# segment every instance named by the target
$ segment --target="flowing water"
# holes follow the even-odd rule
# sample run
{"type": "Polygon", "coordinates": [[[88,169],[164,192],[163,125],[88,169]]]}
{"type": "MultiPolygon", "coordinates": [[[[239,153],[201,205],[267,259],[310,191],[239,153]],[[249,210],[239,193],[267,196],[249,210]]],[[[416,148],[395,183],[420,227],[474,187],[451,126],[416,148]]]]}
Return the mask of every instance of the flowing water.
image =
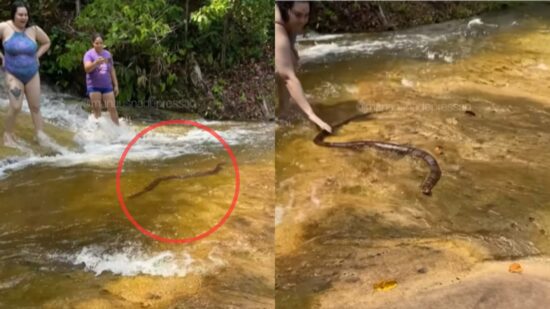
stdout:
{"type": "MultiPolygon", "coordinates": [[[[428,171],[423,162],[373,150],[355,151],[317,147],[312,141],[317,129],[303,122],[280,127],[275,133],[271,124],[198,121],[216,130],[231,146],[239,164],[240,192],[238,204],[226,223],[217,232],[193,244],[165,244],[141,234],[124,215],[118,203],[115,178],[118,161],[128,142],[151,122],[137,119],[115,128],[105,116],[95,121],[67,96],[49,92],[43,94],[43,113],[48,123],[45,131],[63,147],[52,151],[38,146],[32,137],[32,125],[26,112],[19,116],[17,133],[26,145],[25,150],[0,149],[0,308],[273,308],[273,287],[278,308],[363,308],[394,307],[412,295],[457,282],[483,262],[550,256],[550,157],[550,48],[550,8],[542,5],[470,19],[382,34],[314,36],[299,41],[302,69],[300,77],[319,115],[331,123],[361,112],[375,112],[369,120],[350,123],[328,140],[337,141],[372,139],[413,145],[433,153],[444,173],[430,198],[421,194],[419,186],[428,171]],[[374,283],[394,280],[398,286],[385,292],[373,289],[374,283]]],[[[143,228],[167,239],[189,238],[205,232],[224,216],[235,192],[235,171],[223,147],[209,134],[188,126],[165,126],[141,137],[128,154],[121,177],[121,190],[129,212],[143,228]],[[225,163],[218,174],[184,180],[170,180],[135,199],[128,199],[158,177],[208,171],[219,163],[225,163]]],[[[0,96],[0,118],[5,117],[6,98],[0,96]]]]}
{"type": "MultiPolygon", "coordinates": [[[[215,130],[231,147],[239,166],[240,184],[239,200],[227,222],[210,236],[190,244],[161,243],[140,233],[125,216],[119,205],[116,192],[116,172],[119,159],[126,146],[137,133],[152,123],[138,120],[124,121],[116,128],[105,115],[96,121],[68,96],[45,90],[42,99],[42,111],[47,123],[46,131],[59,146],[54,149],[39,147],[32,137],[32,126],[28,112],[19,115],[16,132],[25,146],[23,151],[0,147],[0,308],[61,308],[212,307],[273,307],[274,269],[273,237],[274,174],[274,125],[267,123],[216,122],[198,119],[194,120],[215,130]]],[[[216,139],[206,132],[192,126],[172,125],[158,128],[139,139],[128,153],[121,175],[121,189],[128,211],[143,228],[163,238],[178,239],[194,237],[209,230],[222,219],[230,207],[236,188],[236,172],[226,151],[216,139]],[[212,170],[219,162],[224,164],[218,174],[183,180],[164,181],[152,190],[132,199],[127,198],[132,194],[140,191],[156,178],[171,175],[185,175],[212,170]]],[[[0,97],[0,117],[4,118],[8,101],[0,97]]]]}
{"type": "Polygon", "coordinates": [[[374,150],[355,151],[320,147],[311,142],[318,130],[303,121],[279,127],[276,134],[276,305],[281,308],[380,308],[392,303],[397,308],[408,297],[442,284],[460,281],[460,277],[484,261],[550,256],[550,86],[550,7],[542,4],[467,20],[456,21],[390,33],[317,36],[302,38],[298,43],[301,65],[300,79],[319,116],[332,124],[359,113],[374,112],[369,120],[352,122],[341,129],[329,141],[375,140],[412,145],[432,153],[441,165],[442,177],[430,197],[422,195],[419,186],[429,170],[423,161],[374,150]],[[376,291],[372,286],[382,281],[396,281],[397,287],[387,292],[376,291]]]}

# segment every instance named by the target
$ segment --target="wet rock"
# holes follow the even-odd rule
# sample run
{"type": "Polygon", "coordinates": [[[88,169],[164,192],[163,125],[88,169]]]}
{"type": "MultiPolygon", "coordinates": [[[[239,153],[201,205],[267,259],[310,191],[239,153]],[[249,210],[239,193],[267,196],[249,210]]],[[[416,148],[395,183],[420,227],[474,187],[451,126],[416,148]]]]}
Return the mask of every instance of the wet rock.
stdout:
{"type": "Polygon", "coordinates": [[[469,110],[464,111],[465,114],[469,116],[475,117],[476,115],[473,111],[469,110]]]}

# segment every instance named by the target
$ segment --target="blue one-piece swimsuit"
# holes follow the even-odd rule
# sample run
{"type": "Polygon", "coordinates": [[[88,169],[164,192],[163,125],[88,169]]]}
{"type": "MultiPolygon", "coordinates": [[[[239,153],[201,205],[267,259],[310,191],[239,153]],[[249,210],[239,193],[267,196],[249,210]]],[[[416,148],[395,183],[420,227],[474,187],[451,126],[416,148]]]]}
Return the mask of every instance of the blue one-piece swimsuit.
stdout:
{"type": "Polygon", "coordinates": [[[37,74],[39,66],[36,56],[38,45],[23,32],[19,32],[15,31],[9,39],[3,43],[3,45],[5,56],[4,58],[6,70],[15,77],[20,80],[23,84],[26,84],[37,74]]]}

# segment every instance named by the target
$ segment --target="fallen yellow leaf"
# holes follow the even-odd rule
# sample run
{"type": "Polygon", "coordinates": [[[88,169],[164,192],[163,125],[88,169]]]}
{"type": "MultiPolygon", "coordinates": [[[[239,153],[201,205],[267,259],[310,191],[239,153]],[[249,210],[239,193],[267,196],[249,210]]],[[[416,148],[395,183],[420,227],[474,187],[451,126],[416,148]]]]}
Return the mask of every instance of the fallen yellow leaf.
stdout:
{"type": "Polygon", "coordinates": [[[521,265],[518,263],[512,263],[509,267],[509,272],[514,273],[522,273],[523,270],[521,265]]]}
{"type": "Polygon", "coordinates": [[[377,283],[373,285],[373,288],[377,291],[388,291],[396,287],[397,286],[397,282],[394,280],[389,280],[387,281],[382,281],[377,283]]]}

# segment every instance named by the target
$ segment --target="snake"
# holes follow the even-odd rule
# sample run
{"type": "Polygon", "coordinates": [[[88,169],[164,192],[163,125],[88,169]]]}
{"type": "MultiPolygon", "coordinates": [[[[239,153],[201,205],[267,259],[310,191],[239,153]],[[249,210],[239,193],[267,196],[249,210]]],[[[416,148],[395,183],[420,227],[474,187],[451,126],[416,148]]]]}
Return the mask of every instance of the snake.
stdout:
{"type": "Polygon", "coordinates": [[[360,150],[366,148],[373,148],[381,151],[392,152],[401,155],[406,155],[423,160],[429,166],[429,172],[420,187],[423,194],[430,196],[433,189],[441,177],[442,173],[437,160],[428,152],[418,148],[407,145],[398,144],[382,141],[366,140],[343,142],[329,142],[325,141],[326,137],[334,135],[338,129],[352,121],[370,116],[373,113],[365,113],[353,116],[337,124],[332,126],[333,132],[331,133],[325,130],[320,131],[315,137],[313,141],[316,145],[334,148],[346,148],[354,150],[360,150]]]}
{"type": "Polygon", "coordinates": [[[146,186],[140,191],[133,194],[128,197],[129,199],[133,199],[155,189],[160,183],[166,181],[176,179],[182,180],[191,178],[202,177],[216,174],[222,170],[223,163],[218,163],[213,169],[205,171],[195,173],[191,174],[186,174],[172,175],[157,177],[146,186]]]}

